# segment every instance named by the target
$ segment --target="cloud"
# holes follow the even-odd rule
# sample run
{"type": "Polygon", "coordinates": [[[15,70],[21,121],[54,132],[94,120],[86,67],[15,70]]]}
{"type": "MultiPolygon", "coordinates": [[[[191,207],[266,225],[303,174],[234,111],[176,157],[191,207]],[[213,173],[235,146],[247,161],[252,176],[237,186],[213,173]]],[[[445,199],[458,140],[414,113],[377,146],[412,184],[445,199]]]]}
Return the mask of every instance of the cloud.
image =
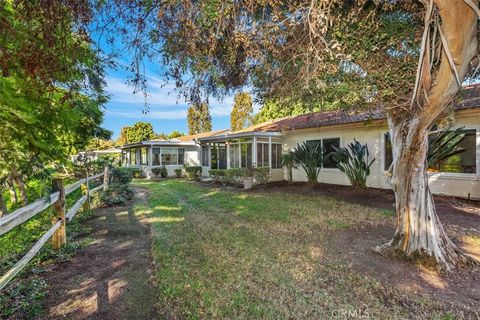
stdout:
{"type": "MultiPolygon", "coordinates": [[[[134,88],[126,84],[124,80],[116,77],[107,77],[107,86],[106,90],[110,95],[111,99],[107,106],[106,114],[123,118],[138,119],[147,117],[153,119],[185,119],[187,115],[188,104],[179,96],[175,90],[175,85],[171,83],[166,83],[162,80],[153,76],[149,76],[147,80],[147,95],[146,100],[150,108],[147,116],[141,112],[145,102],[145,98],[142,92],[134,93],[134,88]]],[[[215,99],[210,99],[210,110],[212,117],[229,116],[233,105],[233,97],[227,96],[222,101],[215,99]]]]}

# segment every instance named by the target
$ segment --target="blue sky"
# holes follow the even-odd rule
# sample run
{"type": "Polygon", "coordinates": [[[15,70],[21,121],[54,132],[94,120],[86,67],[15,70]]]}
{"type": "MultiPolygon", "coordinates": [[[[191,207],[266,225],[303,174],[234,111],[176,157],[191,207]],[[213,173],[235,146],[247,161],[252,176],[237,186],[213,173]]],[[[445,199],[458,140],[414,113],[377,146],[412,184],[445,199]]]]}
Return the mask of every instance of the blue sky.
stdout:
{"type": "MultiPolygon", "coordinates": [[[[143,93],[134,94],[134,88],[126,84],[128,74],[120,68],[116,70],[112,69],[108,69],[106,73],[107,91],[110,96],[110,100],[106,105],[103,127],[113,131],[113,139],[117,138],[122,127],[133,124],[138,121],[146,121],[152,123],[155,133],[169,133],[175,130],[188,133],[186,117],[188,105],[183,99],[178,97],[173,83],[167,83],[160,77],[162,66],[149,61],[146,65],[146,69],[148,92],[147,101],[149,105],[149,112],[145,114],[142,111],[144,107],[144,98],[143,93]]],[[[230,114],[233,103],[233,97],[229,96],[221,101],[210,98],[210,112],[212,116],[212,122],[213,130],[228,128],[230,127],[230,114]]]]}

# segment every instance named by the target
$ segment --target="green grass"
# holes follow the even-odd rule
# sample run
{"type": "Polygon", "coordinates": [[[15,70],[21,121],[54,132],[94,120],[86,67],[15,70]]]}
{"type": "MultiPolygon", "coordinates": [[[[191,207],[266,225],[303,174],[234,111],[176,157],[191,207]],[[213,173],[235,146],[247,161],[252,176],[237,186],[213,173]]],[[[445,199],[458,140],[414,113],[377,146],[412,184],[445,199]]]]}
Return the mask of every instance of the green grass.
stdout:
{"type": "Polygon", "coordinates": [[[137,205],[136,213],[143,216],[144,221],[152,225],[155,275],[160,291],[159,302],[162,318],[195,319],[315,319],[330,318],[341,310],[367,312],[371,318],[407,318],[414,316],[421,318],[439,318],[447,314],[442,306],[428,299],[410,295],[383,286],[373,278],[353,271],[348,262],[338,258],[325,246],[326,240],[339,230],[345,232],[362,224],[376,225],[391,222],[393,218],[383,210],[345,203],[328,197],[293,195],[279,192],[259,193],[236,192],[205,188],[179,180],[156,182],[137,180],[135,185],[150,189],[148,205],[137,205]]]}

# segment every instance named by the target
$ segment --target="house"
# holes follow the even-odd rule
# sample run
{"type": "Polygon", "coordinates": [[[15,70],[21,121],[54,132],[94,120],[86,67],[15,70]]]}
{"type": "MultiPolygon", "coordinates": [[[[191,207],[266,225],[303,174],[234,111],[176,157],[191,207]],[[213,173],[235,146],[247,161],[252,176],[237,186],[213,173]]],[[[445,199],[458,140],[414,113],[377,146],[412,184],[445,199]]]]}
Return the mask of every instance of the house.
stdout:
{"type": "Polygon", "coordinates": [[[95,161],[102,157],[103,156],[113,156],[121,153],[121,149],[119,148],[113,147],[111,148],[102,150],[84,151],[80,152],[76,155],[72,155],[71,158],[72,161],[75,162],[80,158],[87,159],[90,161],[95,161]]]}
{"type": "MultiPolygon", "coordinates": [[[[169,140],[153,140],[122,146],[122,164],[142,168],[147,176],[151,176],[150,169],[155,166],[165,165],[170,176],[174,176],[174,169],[181,167],[185,163],[202,166],[202,175],[208,178],[208,171],[213,168],[220,169],[247,167],[255,163],[257,167],[271,167],[271,181],[286,181],[287,173],[281,164],[281,156],[302,142],[319,143],[327,153],[333,151],[334,147],[346,146],[355,139],[368,145],[370,153],[370,159],[375,158],[370,175],[367,180],[367,187],[390,188],[387,172],[392,160],[391,149],[386,119],[383,112],[377,111],[365,113],[349,111],[314,112],[313,113],[273,120],[234,132],[223,130],[169,140]]],[[[446,166],[439,172],[429,172],[429,183],[433,193],[480,199],[480,85],[470,85],[462,91],[462,102],[456,105],[455,116],[455,127],[463,127],[465,135],[460,146],[465,149],[460,155],[461,162],[454,166],[446,166]]],[[[346,185],[350,184],[347,178],[338,168],[331,159],[324,163],[319,176],[319,182],[346,185]]],[[[293,171],[293,181],[307,181],[306,175],[302,168],[293,171]]]]}
{"type": "Polygon", "coordinates": [[[203,138],[213,135],[222,134],[230,130],[219,130],[210,132],[193,135],[179,137],[174,139],[164,140],[151,140],[123,145],[121,148],[121,160],[122,166],[139,168],[143,171],[144,175],[150,178],[152,174],[151,168],[165,166],[169,176],[174,176],[176,168],[181,168],[186,164],[194,166],[200,165],[201,148],[195,141],[196,139],[203,138]]]}
{"type": "MultiPolygon", "coordinates": [[[[334,147],[345,146],[355,139],[368,145],[371,159],[376,159],[371,168],[371,173],[367,181],[368,187],[390,188],[387,172],[392,160],[391,148],[386,119],[383,112],[360,113],[345,111],[333,111],[331,112],[320,112],[288,117],[267,122],[239,131],[206,136],[194,140],[200,144],[202,172],[206,177],[210,168],[229,168],[246,167],[253,163],[259,166],[267,166],[271,168],[271,180],[278,181],[286,179],[287,174],[281,165],[281,155],[304,142],[319,143],[327,153],[333,151],[334,147]]],[[[455,117],[455,127],[463,127],[465,135],[460,146],[466,150],[460,154],[461,162],[453,168],[447,166],[440,172],[429,172],[429,183],[433,193],[472,198],[480,198],[480,85],[473,85],[464,88],[462,92],[462,102],[456,106],[455,117]]],[[[348,185],[348,180],[331,159],[324,163],[319,176],[319,181],[326,183],[348,185]]],[[[306,175],[302,168],[293,171],[293,181],[307,181],[306,175]]]]}

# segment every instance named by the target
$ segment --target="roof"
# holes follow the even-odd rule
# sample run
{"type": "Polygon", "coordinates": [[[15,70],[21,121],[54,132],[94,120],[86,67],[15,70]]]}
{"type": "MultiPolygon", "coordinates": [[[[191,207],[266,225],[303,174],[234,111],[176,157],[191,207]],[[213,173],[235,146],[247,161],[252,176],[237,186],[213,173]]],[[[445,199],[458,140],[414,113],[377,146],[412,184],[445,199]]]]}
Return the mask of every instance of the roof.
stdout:
{"type": "Polygon", "coordinates": [[[210,137],[213,136],[222,134],[230,132],[230,130],[228,129],[222,129],[224,130],[219,130],[201,133],[193,135],[182,136],[174,139],[181,141],[193,141],[197,139],[210,137]]]}
{"type": "MultiPolygon", "coordinates": [[[[346,110],[338,110],[334,111],[315,112],[301,115],[287,117],[279,119],[275,119],[240,130],[227,135],[228,137],[238,135],[242,133],[265,132],[282,132],[303,129],[321,127],[356,123],[375,120],[384,120],[386,116],[383,110],[364,111],[346,110]]],[[[474,84],[463,87],[458,96],[461,101],[456,104],[456,110],[463,110],[467,109],[480,108],[480,84],[474,84]]]]}
{"type": "Polygon", "coordinates": [[[480,107],[480,84],[471,84],[473,85],[464,86],[460,92],[459,94],[459,98],[460,102],[456,104],[456,109],[459,110],[465,109],[476,108],[480,107]]]}

